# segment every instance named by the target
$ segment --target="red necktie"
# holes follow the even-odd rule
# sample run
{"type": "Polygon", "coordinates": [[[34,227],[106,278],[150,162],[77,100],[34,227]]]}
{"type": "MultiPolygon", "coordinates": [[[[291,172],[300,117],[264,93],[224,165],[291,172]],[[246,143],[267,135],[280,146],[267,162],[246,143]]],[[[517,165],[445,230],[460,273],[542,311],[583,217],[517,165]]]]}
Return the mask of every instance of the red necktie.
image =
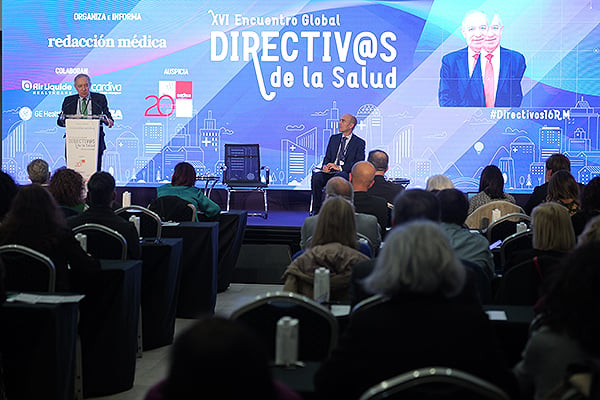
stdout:
{"type": "Polygon", "coordinates": [[[494,91],[494,72],[491,60],[494,54],[490,54],[485,55],[487,60],[484,75],[484,87],[485,101],[486,107],[494,107],[495,100],[494,91]]]}
{"type": "Polygon", "coordinates": [[[475,68],[479,57],[479,53],[475,54],[474,53],[472,57],[474,58],[473,68],[470,69],[470,73],[471,77],[475,68]]]}

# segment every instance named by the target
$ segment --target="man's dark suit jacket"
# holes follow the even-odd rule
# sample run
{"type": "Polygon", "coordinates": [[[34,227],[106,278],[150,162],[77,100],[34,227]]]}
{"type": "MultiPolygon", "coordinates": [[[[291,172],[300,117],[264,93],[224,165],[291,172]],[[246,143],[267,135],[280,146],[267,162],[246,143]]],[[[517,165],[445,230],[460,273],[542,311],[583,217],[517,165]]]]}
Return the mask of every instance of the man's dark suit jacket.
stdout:
{"type": "Polygon", "coordinates": [[[139,259],[141,256],[141,248],[139,243],[139,239],[137,231],[134,225],[120,216],[116,215],[111,207],[93,206],[81,214],[67,219],[68,227],[73,228],[88,223],[94,223],[106,226],[122,234],[127,241],[128,259],[139,259]]]}
{"type": "Polygon", "coordinates": [[[385,180],[385,177],[381,175],[375,175],[374,180],[374,184],[369,188],[367,192],[369,195],[381,197],[385,199],[389,203],[393,204],[395,198],[397,194],[401,192],[405,188],[401,185],[385,180]]]}
{"type": "MultiPolygon", "coordinates": [[[[92,113],[95,115],[103,114],[112,120],[112,116],[108,107],[108,102],[106,96],[100,93],[90,92],[91,106],[92,113]]],[[[62,115],[73,115],[77,113],[77,108],[79,100],[79,94],[68,96],[64,98],[62,105],[62,115]]],[[[98,154],[99,152],[99,159],[106,148],[103,128],[101,122],[99,132],[98,154]]],[[[65,118],[58,117],[57,124],[63,128],[65,125],[65,118]]]]}
{"type": "MultiPolygon", "coordinates": [[[[483,80],[481,72],[481,57],[477,60],[472,76],[469,76],[468,53],[468,47],[445,55],[442,60],[442,66],[440,70],[439,103],[441,107],[485,107],[485,97],[483,87],[483,80]]],[[[520,107],[523,97],[521,82],[526,66],[525,58],[521,53],[500,47],[500,69],[494,107],[520,107]]]]}
{"type": "MultiPolygon", "coordinates": [[[[342,169],[345,172],[349,173],[356,162],[365,160],[365,148],[366,144],[364,140],[359,137],[355,134],[352,134],[352,137],[346,147],[344,162],[342,169]]],[[[335,163],[342,136],[342,133],[333,135],[330,137],[323,162],[323,166],[329,163],[335,163]]]]}
{"type": "Polygon", "coordinates": [[[383,238],[387,226],[388,228],[388,214],[387,201],[383,198],[370,195],[367,192],[357,191],[354,194],[354,204],[356,212],[373,215],[377,218],[383,238]]]}

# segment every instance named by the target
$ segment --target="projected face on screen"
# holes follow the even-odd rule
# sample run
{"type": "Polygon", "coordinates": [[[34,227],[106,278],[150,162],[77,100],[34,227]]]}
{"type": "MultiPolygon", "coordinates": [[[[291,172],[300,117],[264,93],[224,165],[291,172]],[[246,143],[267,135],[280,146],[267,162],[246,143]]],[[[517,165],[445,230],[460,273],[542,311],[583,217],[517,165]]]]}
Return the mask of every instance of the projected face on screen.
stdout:
{"type": "Polygon", "coordinates": [[[411,187],[424,187],[428,176],[444,173],[463,192],[477,191],[481,170],[491,164],[498,166],[506,177],[505,192],[528,192],[544,181],[544,162],[553,153],[563,153],[571,160],[573,176],[583,184],[600,173],[600,10],[589,7],[589,0],[550,0],[525,2],[514,0],[477,0],[464,3],[444,0],[369,2],[351,0],[343,2],[264,0],[169,1],[169,7],[156,7],[156,2],[146,0],[106,1],[93,5],[75,1],[3,0],[2,168],[21,183],[28,183],[26,165],[35,158],[45,159],[53,171],[65,164],[65,129],[55,124],[64,98],[81,91],[72,80],[81,73],[91,76],[89,91],[106,95],[115,126],[105,130],[106,145],[102,165],[122,185],[157,186],[170,181],[175,165],[188,161],[200,175],[220,175],[225,143],[260,144],[261,163],[270,167],[271,188],[309,190],[312,169],[321,165],[330,135],[338,133],[340,117],[347,113],[358,118],[352,133],[366,141],[366,151],[380,149],[389,154],[388,178],[409,178],[411,187]],[[492,89],[485,92],[486,71],[492,89]]]}

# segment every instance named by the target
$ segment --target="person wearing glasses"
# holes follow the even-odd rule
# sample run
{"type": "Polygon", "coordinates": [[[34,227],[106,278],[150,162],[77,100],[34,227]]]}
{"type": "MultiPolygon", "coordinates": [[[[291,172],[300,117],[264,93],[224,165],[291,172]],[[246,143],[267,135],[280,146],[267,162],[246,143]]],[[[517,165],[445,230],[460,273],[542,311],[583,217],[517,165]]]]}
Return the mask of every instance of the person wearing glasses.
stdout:
{"type": "Polygon", "coordinates": [[[470,10],[463,19],[461,31],[467,43],[467,47],[445,55],[442,60],[442,66],[440,70],[439,103],[442,107],[520,107],[523,97],[521,82],[526,66],[525,58],[521,53],[501,47],[500,43],[503,27],[500,15],[494,14],[490,23],[485,13],[475,10],[470,10]]]}

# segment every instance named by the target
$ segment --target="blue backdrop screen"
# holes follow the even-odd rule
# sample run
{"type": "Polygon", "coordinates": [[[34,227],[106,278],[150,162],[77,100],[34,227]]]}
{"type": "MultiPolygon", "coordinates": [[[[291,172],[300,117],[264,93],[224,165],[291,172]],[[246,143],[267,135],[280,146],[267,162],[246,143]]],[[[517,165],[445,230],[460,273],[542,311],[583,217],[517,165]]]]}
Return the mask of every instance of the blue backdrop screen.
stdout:
{"type": "MultiPolygon", "coordinates": [[[[86,2],[6,0],[2,2],[3,35],[2,70],[2,168],[22,183],[27,182],[26,165],[34,158],[47,159],[53,169],[65,165],[63,130],[55,123],[65,96],[76,93],[72,80],[77,73],[86,73],[92,77],[92,90],[106,94],[116,126],[105,131],[107,146],[102,168],[112,173],[120,184],[153,185],[170,180],[174,165],[182,160],[192,163],[200,174],[219,174],[226,143],[260,143],[262,163],[270,166],[272,185],[283,188],[309,188],[311,169],[321,164],[329,136],[337,131],[337,122],[343,113],[355,114],[359,121],[354,133],[367,141],[367,150],[383,149],[391,156],[388,176],[410,178],[413,187],[423,185],[428,175],[446,173],[461,190],[476,191],[482,167],[497,164],[505,174],[506,191],[527,192],[544,180],[544,161],[552,152],[565,152],[572,161],[572,173],[583,183],[600,173],[599,123],[600,91],[600,10],[589,0],[482,1],[478,0],[368,1],[216,1],[155,0],[86,2]],[[523,96],[519,103],[492,109],[467,103],[441,108],[439,92],[443,56],[466,47],[460,23],[470,9],[482,10],[491,21],[496,13],[502,20],[500,46],[522,54],[526,65],[522,78],[511,77],[510,85],[520,85],[523,96]]],[[[500,63],[500,81],[506,71],[500,63]]]]}

